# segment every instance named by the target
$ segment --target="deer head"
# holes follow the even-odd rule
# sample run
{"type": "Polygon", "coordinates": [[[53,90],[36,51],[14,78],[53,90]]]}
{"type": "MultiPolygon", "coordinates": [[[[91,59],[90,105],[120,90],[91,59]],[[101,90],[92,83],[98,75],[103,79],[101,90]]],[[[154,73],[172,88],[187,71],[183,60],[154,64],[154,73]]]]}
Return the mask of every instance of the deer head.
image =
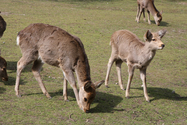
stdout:
{"type": "Polygon", "coordinates": [[[90,109],[90,105],[94,99],[96,95],[96,89],[100,87],[104,82],[104,81],[105,80],[94,83],[88,82],[86,84],[85,83],[83,87],[80,87],[79,94],[80,103],[82,106],[82,110],[87,113],[88,113],[89,109],[90,109]]]}

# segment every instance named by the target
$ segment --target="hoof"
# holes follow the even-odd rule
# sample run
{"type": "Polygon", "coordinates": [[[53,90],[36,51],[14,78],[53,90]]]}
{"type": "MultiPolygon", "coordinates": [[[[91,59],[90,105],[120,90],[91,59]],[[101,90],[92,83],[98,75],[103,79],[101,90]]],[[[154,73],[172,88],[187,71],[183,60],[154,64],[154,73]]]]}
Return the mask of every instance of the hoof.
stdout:
{"type": "Polygon", "coordinates": [[[64,100],[65,102],[69,102],[69,100],[64,100]]]}
{"type": "Polygon", "coordinates": [[[19,97],[17,98],[21,98],[21,95],[20,94],[15,96],[19,97]]]}
{"type": "Polygon", "coordinates": [[[126,97],[128,99],[131,97],[128,97],[130,96],[126,97]]]}
{"type": "Polygon", "coordinates": [[[107,85],[104,86],[107,88],[109,88],[109,86],[107,85]]]}
{"type": "Polygon", "coordinates": [[[124,89],[120,89],[124,91],[126,90],[124,89]]]}
{"type": "Polygon", "coordinates": [[[149,100],[145,100],[149,103],[152,101],[149,100]]]}

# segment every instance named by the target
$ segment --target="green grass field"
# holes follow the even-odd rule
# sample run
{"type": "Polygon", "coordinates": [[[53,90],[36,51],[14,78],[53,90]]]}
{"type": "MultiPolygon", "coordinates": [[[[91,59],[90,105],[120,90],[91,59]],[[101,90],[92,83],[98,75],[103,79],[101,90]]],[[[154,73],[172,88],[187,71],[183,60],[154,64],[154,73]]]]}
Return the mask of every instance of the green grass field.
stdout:
{"type": "MultiPolygon", "coordinates": [[[[113,125],[120,124],[154,124],[163,125],[180,124],[184,125],[187,124],[187,57],[187,2],[184,0],[156,0],[155,5],[159,11],[163,10],[163,19],[160,26],[156,26],[151,15],[151,26],[141,18],[140,23],[135,22],[137,4],[136,0],[1,0],[0,5],[1,14],[7,23],[7,29],[0,41],[1,55],[8,61],[8,67],[7,71],[9,76],[9,82],[0,82],[0,124],[6,125],[29,124],[95,124],[109,124],[113,125]],[[138,70],[135,70],[135,72],[131,87],[130,96],[132,98],[125,99],[125,91],[122,91],[119,86],[115,84],[118,80],[115,65],[113,67],[110,75],[109,88],[105,88],[103,84],[97,91],[97,95],[91,107],[90,113],[84,113],[78,107],[72,88],[68,85],[68,92],[69,102],[63,101],[63,75],[60,69],[45,64],[41,72],[42,79],[45,84],[48,91],[53,98],[48,100],[43,94],[31,71],[32,65],[27,66],[21,74],[21,81],[20,90],[22,97],[17,99],[14,89],[16,74],[16,68],[17,62],[21,57],[21,52],[19,48],[16,44],[16,39],[17,33],[31,23],[44,23],[57,26],[80,38],[84,45],[89,61],[91,69],[91,77],[93,82],[105,79],[108,61],[111,51],[109,44],[112,33],[121,29],[126,29],[136,34],[139,38],[143,40],[143,35],[148,29],[154,32],[165,28],[168,31],[161,41],[166,45],[164,49],[157,52],[155,57],[148,68],[147,75],[148,93],[151,99],[151,103],[146,102],[144,97],[138,70]]],[[[128,77],[126,64],[122,64],[122,74],[123,82],[125,89],[128,77]]]]}

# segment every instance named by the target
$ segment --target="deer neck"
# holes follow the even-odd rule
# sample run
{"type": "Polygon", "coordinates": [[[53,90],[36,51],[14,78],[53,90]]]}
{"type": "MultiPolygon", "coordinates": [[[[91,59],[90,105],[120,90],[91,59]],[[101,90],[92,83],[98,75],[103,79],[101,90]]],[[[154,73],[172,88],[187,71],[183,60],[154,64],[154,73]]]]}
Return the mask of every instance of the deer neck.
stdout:
{"type": "Polygon", "coordinates": [[[90,71],[90,67],[87,59],[83,59],[85,60],[78,60],[77,66],[76,66],[75,70],[77,77],[79,87],[81,87],[85,85],[85,83],[90,82],[91,82],[90,71]]]}
{"type": "Polygon", "coordinates": [[[148,8],[148,9],[152,15],[152,16],[156,16],[159,11],[157,10],[154,4],[151,4],[148,8]]]}

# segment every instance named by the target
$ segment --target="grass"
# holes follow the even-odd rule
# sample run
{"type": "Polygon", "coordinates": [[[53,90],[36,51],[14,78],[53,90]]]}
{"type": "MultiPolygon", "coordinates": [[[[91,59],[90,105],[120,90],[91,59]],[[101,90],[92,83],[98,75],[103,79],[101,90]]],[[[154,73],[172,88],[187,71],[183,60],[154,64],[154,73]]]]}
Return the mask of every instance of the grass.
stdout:
{"type": "MultiPolygon", "coordinates": [[[[186,107],[187,103],[187,77],[187,60],[186,56],[187,50],[187,38],[186,34],[187,30],[187,2],[180,0],[159,0],[155,1],[155,5],[159,11],[163,10],[163,20],[160,27],[155,25],[151,15],[152,24],[150,25],[141,18],[139,25],[134,21],[136,13],[136,0],[87,0],[31,0],[1,0],[0,8],[1,14],[7,23],[7,29],[0,41],[1,55],[8,61],[8,67],[7,71],[9,76],[9,82],[0,82],[0,124],[91,124],[179,124],[187,124],[187,111],[186,107]],[[41,74],[43,80],[49,93],[53,98],[49,100],[44,96],[31,72],[31,65],[27,66],[22,73],[20,89],[22,97],[18,99],[15,95],[14,88],[16,73],[16,64],[21,56],[20,48],[16,45],[16,39],[17,33],[31,23],[45,23],[57,26],[80,38],[84,44],[91,68],[91,77],[94,82],[104,79],[106,74],[108,60],[110,56],[111,50],[109,43],[112,33],[117,30],[123,29],[127,29],[136,34],[142,41],[144,33],[149,29],[152,31],[157,31],[161,29],[167,29],[167,33],[162,40],[166,46],[163,50],[157,52],[155,57],[148,68],[147,73],[148,92],[152,103],[147,103],[144,98],[138,69],[136,71],[131,86],[130,99],[125,99],[125,91],[120,90],[119,86],[115,84],[117,81],[117,76],[115,66],[112,67],[109,84],[110,88],[106,89],[104,85],[99,88],[95,99],[91,107],[91,113],[84,113],[79,109],[72,89],[68,85],[68,92],[69,102],[64,102],[62,94],[63,90],[63,76],[61,70],[48,65],[44,65],[41,74]]],[[[127,68],[124,63],[122,66],[123,82],[125,87],[127,82],[127,68]]]]}

